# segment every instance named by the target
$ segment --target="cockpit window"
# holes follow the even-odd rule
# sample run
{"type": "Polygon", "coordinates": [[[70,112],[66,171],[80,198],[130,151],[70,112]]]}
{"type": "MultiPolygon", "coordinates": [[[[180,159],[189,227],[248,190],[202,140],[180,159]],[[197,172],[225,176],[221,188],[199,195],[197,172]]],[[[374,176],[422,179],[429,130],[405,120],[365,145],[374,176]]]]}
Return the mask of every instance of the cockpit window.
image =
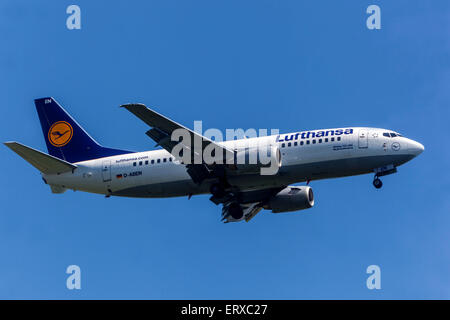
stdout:
{"type": "Polygon", "coordinates": [[[384,131],[383,136],[388,137],[402,137],[402,135],[397,133],[389,132],[385,132],[384,131]]]}

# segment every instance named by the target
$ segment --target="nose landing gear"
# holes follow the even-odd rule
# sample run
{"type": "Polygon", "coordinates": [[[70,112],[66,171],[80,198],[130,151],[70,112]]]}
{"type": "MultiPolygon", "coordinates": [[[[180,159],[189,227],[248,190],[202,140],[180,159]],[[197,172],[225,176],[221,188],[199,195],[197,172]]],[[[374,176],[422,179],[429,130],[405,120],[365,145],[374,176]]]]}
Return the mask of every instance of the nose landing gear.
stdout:
{"type": "Polygon", "coordinates": [[[373,184],[375,188],[380,189],[382,186],[383,185],[381,180],[376,176],[375,177],[373,181],[373,184]]]}
{"type": "Polygon", "coordinates": [[[395,164],[390,164],[385,166],[377,168],[374,169],[375,176],[374,177],[373,184],[375,188],[380,189],[382,186],[383,185],[381,180],[378,178],[381,176],[383,176],[395,173],[397,172],[397,168],[393,165],[395,164]]]}

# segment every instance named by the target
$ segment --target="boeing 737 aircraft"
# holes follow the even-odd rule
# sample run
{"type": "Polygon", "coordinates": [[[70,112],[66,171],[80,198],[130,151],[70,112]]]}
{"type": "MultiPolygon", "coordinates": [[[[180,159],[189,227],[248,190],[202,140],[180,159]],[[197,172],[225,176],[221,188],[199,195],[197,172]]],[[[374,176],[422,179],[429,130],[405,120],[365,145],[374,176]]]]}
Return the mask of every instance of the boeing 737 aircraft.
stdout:
{"type": "Polygon", "coordinates": [[[173,197],[211,194],[210,200],[222,207],[222,220],[226,222],[248,221],[264,208],[275,213],[295,211],[310,208],[314,205],[314,195],[309,182],[314,180],[374,173],[373,186],[381,189],[382,183],[379,177],[396,172],[398,167],[420,154],[424,149],[423,145],[391,130],[375,128],[355,127],[315,130],[220,142],[216,142],[171,120],[141,104],[129,104],[122,106],[151,127],[146,134],[164,149],[141,152],[135,152],[104,147],[96,142],[52,97],[34,100],[49,154],[31,148],[17,142],[5,142],[7,146],[39,170],[45,183],[49,185],[53,193],[62,193],[68,189],[78,190],[111,196],[138,197],[173,197]],[[181,130],[193,141],[200,141],[197,148],[184,139],[173,139],[174,134],[181,130]],[[200,153],[213,149],[214,163],[198,157],[200,153]],[[262,160],[258,152],[264,146],[270,165],[262,160]],[[263,169],[276,168],[272,173],[263,174],[263,169]],[[254,161],[237,161],[253,157],[254,161]],[[291,185],[304,182],[308,185],[291,185]]]}

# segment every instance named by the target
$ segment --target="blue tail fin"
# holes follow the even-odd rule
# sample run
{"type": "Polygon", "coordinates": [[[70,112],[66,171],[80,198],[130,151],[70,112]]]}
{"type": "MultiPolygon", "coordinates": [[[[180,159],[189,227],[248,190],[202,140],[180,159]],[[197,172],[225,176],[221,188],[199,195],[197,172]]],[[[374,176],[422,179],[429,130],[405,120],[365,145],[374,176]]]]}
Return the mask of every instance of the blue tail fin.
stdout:
{"type": "Polygon", "coordinates": [[[99,158],[123,154],[132,153],[129,151],[114,149],[103,147],[96,142],[52,97],[35,99],[36,108],[38,113],[49,154],[56,157],[71,163],[99,158]]]}

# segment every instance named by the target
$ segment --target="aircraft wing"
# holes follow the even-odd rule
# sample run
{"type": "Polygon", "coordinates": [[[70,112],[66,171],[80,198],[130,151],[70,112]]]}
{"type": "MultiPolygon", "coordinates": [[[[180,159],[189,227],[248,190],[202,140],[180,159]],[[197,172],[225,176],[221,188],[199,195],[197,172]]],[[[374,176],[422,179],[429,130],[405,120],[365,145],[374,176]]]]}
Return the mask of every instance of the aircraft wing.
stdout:
{"type": "MultiPolygon", "coordinates": [[[[211,172],[216,169],[215,165],[206,164],[202,158],[202,162],[198,161],[199,157],[203,155],[203,151],[209,146],[213,147],[223,155],[222,164],[228,163],[226,160],[234,157],[234,151],[228,149],[215,143],[211,140],[156,112],[150,109],[143,104],[126,104],[121,106],[125,108],[151,127],[153,127],[145,133],[152,139],[176,158],[179,158],[179,154],[173,154],[174,147],[180,142],[176,141],[172,141],[172,134],[176,129],[181,129],[190,135],[190,145],[183,145],[183,152],[189,152],[190,156],[190,163],[186,165],[188,169],[187,171],[195,183],[200,183],[205,179],[211,177],[211,172]],[[198,150],[194,148],[198,143],[199,147],[198,150]]],[[[184,139],[181,143],[185,142],[184,139]]]]}

